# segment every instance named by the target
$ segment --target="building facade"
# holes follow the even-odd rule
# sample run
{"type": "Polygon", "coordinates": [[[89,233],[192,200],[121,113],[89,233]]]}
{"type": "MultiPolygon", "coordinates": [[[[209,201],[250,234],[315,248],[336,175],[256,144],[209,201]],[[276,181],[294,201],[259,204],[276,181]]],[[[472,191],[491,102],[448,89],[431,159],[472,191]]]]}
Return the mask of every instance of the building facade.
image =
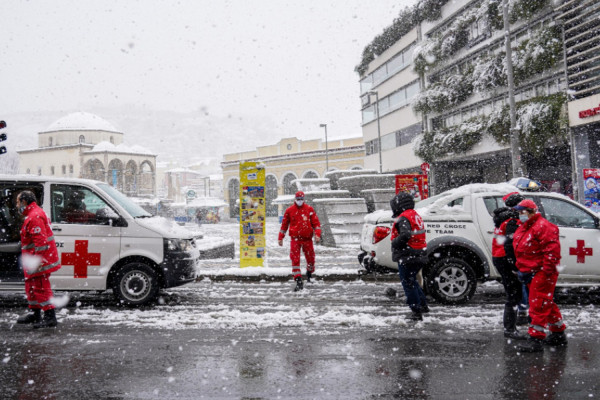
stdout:
{"type": "Polygon", "coordinates": [[[78,112],[66,116],[54,122],[44,131],[38,133],[38,148],[18,151],[20,161],[19,166],[19,173],[92,179],[107,182],[128,196],[139,197],[154,197],[156,192],[156,155],[140,146],[126,146],[123,142],[123,133],[119,131],[107,121],[93,114],[78,112]]]}
{"type": "Polygon", "coordinates": [[[414,98],[420,91],[421,84],[419,75],[413,70],[412,53],[418,41],[417,29],[413,28],[380,56],[370,63],[360,82],[360,92],[362,107],[362,127],[365,146],[365,168],[387,173],[393,172],[406,173],[418,171],[422,160],[414,154],[412,142],[422,131],[422,117],[414,111],[411,105],[414,98]]]}
{"type": "MultiPolygon", "coordinates": [[[[409,43],[413,43],[411,72],[401,71],[396,74],[407,78],[404,82],[382,81],[379,90],[389,93],[402,88],[411,73],[420,77],[420,90],[411,100],[410,108],[422,120],[422,133],[415,134],[409,146],[420,160],[431,163],[430,180],[434,194],[463,184],[478,182],[504,182],[512,178],[511,131],[517,137],[522,175],[541,181],[547,189],[570,195],[573,191],[572,147],[567,116],[567,89],[563,39],[563,26],[557,19],[561,2],[546,0],[515,0],[510,2],[509,16],[511,57],[514,72],[515,126],[511,129],[505,38],[501,2],[493,0],[464,0],[460,1],[424,0],[417,6],[406,10],[395,22],[409,21],[413,24],[410,30],[394,26],[385,32],[401,32],[402,36],[383,44],[379,37],[370,45],[379,49],[376,57],[361,69],[361,93],[364,99],[362,81],[369,74],[375,74],[380,66],[390,62],[409,43]]],[[[390,131],[409,129],[406,119],[390,120],[390,126],[386,126],[386,113],[380,112],[382,138],[390,131]]],[[[405,171],[415,166],[415,159],[393,158],[390,165],[384,163],[384,171],[405,171]]],[[[373,137],[373,122],[364,118],[367,107],[363,109],[363,134],[366,142],[373,137]]],[[[386,109],[387,105],[379,95],[380,109],[386,109]]]]}
{"type": "Polygon", "coordinates": [[[557,9],[557,21],[562,24],[564,39],[567,83],[569,92],[568,113],[573,152],[572,160],[577,193],[579,201],[585,198],[585,184],[584,169],[600,169],[600,62],[598,58],[600,51],[600,2],[593,0],[571,0],[563,2],[557,9]]]}
{"type": "Polygon", "coordinates": [[[341,170],[364,169],[365,148],[362,138],[356,138],[327,141],[327,150],[324,141],[318,140],[300,140],[296,138],[286,138],[273,145],[259,147],[254,150],[246,152],[225,154],[221,164],[223,171],[224,195],[225,200],[229,205],[229,215],[235,218],[236,202],[239,198],[239,168],[240,162],[260,162],[266,165],[266,188],[265,186],[267,216],[278,216],[278,207],[271,202],[280,195],[293,193],[294,187],[292,181],[299,178],[322,178],[327,171],[325,167],[328,163],[329,171],[341,170]]]}

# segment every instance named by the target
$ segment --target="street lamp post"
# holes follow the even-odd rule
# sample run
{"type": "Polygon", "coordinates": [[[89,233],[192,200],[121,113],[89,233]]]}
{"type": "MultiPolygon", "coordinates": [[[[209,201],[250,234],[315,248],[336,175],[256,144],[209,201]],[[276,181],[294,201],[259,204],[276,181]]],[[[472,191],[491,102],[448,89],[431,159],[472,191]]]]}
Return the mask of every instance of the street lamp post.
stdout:
{"type": "Polygon", "coordinates": [[[518,135],[519,131],[516,127],[516,108],[514,96],[514,80],[512,58],[512,53],[510,31],[510,25],[508,13],[508,0],[503,0],[503,18],[505,37],[506,64],[508,85],[510,124],[510,141],[512,165],[512,177],[515,178],[523,175],[518,135]]]}
{"type": "Polygon", "coordinates": [[[325,137],[326,155],[326,168],[325,173],[327,173],[329,169],[328,164],[328,148],[327,129],[327,124],[320,124],[320,127],[323,127],[325,131],[325,137]]]}
{"type": "Polygon", "coordinates": [[[371,95],[375,95],[376,99],[376,105],[375,103],[376,109],[377,127],[378,139],[378,143],[379,163],[379,172],[382,173],[382,158],[381,137],[380,124],[379,105],[378,92],[376,91],[370,91],[366,94],[371,95]]]}

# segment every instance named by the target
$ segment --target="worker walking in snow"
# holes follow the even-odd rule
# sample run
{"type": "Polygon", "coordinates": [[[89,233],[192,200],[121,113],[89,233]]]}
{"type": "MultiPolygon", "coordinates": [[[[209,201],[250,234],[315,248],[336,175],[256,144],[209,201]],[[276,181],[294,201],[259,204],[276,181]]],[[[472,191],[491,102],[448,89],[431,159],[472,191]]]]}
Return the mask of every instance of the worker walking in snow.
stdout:
{"type": "Polygon", "coordinates": [[[407,303],[412,312],[407,319],[418,321],[423,320],[422,313],[429,313],[429,310],[424,292],[415,277],[427,262],[425,225],[421,217],[414,209],[414,200],[412,195],[408,193],[398,193],[390,202],[394,220],[391,236],[392,260],[398,263],[399,275],[407,299],[407,303]]]}
{"type": "Polygon", "coordinates": [[[290,258],[292,262],[292,272],[296,285],[294,291],[298,291],[303,289],[303,284],[300,266],[300,251],[303,250],[307,266],[307,272],[306,274],[307,282],[310,282],[311,277],[315,270],[315,254],[312,240],[313,234],[315,237],[315,242],[320,244],[321,235],[320,223],[316,213],[312,207],[304,202],[304,192],[298,191],[295,195],[295,201],[293,205],[287,208],[284,214],[278,240],[279,246],[283,246],[283,240],[289,226],[290,246],[290,258]]]}
{"type": "Polygon", "coordinates": [[[554,346],[567,346],[567,339],[564,332],[566,327],[562,320],[562,316],[558,307],[554,302],[554,292],[558,277],[557,267],[561,258],[558,227],[545,219],[538,211],[534,201],[527,199],[520,202],[515,208],[523,218],[523,223],[515,232],[513,245],[520,279],[529,285],[529,312],[531,319],[531,324],[528,331],[529,335],[527,342],[517,346],[518,351],[529,352],[536,352],[543,351],[543,344],[554,346]],[[545,328],[549,329],[550,335],[546,336],[545,328]]]}

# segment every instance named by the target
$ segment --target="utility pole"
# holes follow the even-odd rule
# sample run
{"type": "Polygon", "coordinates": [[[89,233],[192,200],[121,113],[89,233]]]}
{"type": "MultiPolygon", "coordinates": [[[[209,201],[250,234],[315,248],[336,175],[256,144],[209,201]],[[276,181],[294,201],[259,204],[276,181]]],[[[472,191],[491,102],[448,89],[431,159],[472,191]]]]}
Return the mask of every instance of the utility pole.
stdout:
{"type": "Polygon", "coordinates": [[[508,0],[503,0],[503,16],[505,39],[506,65],[508,82],[510,125],[510,141],[512,165],[512,177],[514,178],[522,176],[523,172],[521,164],[521,154],[519,144],[519,129],[516,128],[516,108],[514,96],[514,79],[512,59],[512,53],[510,31],[510,25],[508,11],[508,0]]]}

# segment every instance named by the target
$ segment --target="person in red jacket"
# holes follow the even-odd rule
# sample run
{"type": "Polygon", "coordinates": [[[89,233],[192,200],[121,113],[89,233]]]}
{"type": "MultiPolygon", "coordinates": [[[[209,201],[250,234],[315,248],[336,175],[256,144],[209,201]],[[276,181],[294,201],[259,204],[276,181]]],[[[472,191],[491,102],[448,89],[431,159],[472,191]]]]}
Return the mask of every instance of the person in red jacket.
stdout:
{"type": "Polygon", "coordinates": [[[298,191],[295,195],[295,203],[291,206],[287,208],[284,214],[278,240],[279,246],[283,246],[283,240],[289,226],[289,235],[291,239],[290,248],[290,258],[292,262],[292,272],[296,285],[294,291],[303,290],[303,285],[300,266],[300,251],[303,250],[307,266],[307,282],[310,282],[311,277],[315,270],[315,254],[312,239],[314,233],[316,244],[320,243],[321,237],[320,223],[317,215],[313,208],[309,205],[304,203],[304,192],[298,191]]]}
{"type": "Polygon", "coordinates": [[[426,297],[416,278],[417,274],[427,265],[428,260],[426,246],[426,231],[424,222],[420,215],[413,209],[415,205],[413,196],[409,193],[399,192],[390,202],[394,220],[390,237],[391,241],[392,260],[398,263],[399,276],[405,293],[407,304],[412,312],[406,319],[413,321],[423,321],[422,313],[429,313],[426,297]]]}
{"type": "Polygon", "coordinates": [[[528,332],[530,337],[526,342],[516,347],[519,351],[528,352],[536,352],[543,351],[543,344],[554,346],[564,346],[568,343],[564,332],[566,327],[562,320],[561,312],[553,300],[558,274],[557,267],[561,258],[560,252],[559,231],[558,227],[545,219],[537,211],[537,206],[534,201],[527,199],[522,201],[514,208],[521,213],[523,223],[515,232],[513,242],[519,276],[522,281],[529,285],[529,311],[531,322],[528,332]],[[545,327],[549,329],[550,335],[546,338],[545,327]]]}
{"type": "Polygon", "coordinates": [[[501,277],[506,296],[505,306],[503,315],[504,337],[514,339],[525,339],[528,337],[517,330],[517,309],[522,300],[523,294],[523,286],[516,275],[518,271],[515,265],[514,254],[512,250],[512,236],[521,223],[519,219],[519,212],[512,207],[517,206],[525,198],[517,192],[512,192],[502,198],[506,206],[498,208],[493,212],[493,219],[495,226],[494,233],[494,237],[492,241],[492,260],[495,267],[501,277]],[[510,248],[506,245],[508,240],[511,243],[510,248]]]}
{"type": "Polygon", "coordinates": [[[33,329],[57,326],[57,322],[54,307],[51,300],[53,293],[49,279],[51,273],[61,268],[58,253],[53,234],[45,212],[37,205],[34,193],[30,191],[21,191],[17,197],[17,205],[25,218],[20,234],[22,254],[21,258],[25,279],[25,290],[31,313],[18,318],[17,323],[24,324],[33,324],[33,329]],[[43,318],[40,312],[44,311],[43,318]]]}

